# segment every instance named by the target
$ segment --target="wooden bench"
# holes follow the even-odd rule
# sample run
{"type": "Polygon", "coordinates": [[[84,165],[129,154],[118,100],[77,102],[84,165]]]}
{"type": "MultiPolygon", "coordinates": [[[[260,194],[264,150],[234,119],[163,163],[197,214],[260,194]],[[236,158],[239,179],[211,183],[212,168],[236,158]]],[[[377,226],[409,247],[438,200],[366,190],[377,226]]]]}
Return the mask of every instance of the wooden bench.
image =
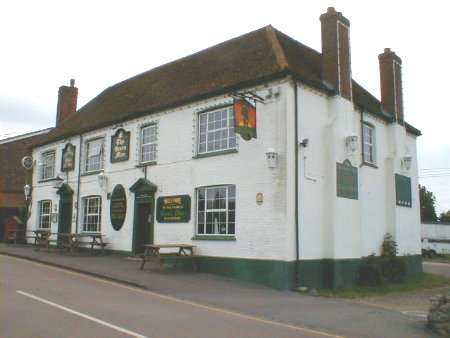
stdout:
{"type": "MultiPolygon", "coordinates": [[[[142,260],[140,269],[143,270],[146,262],[149,261],[157,261],[162,267],[162,257],[166,256],[174,256],[178,259],[183,258],[192,258],[194,254],[193,249],[196,246],[189,244],[145,244],[144,247],[144,252],[141,256],[142,260]],[[178,252],[161,253],[161,249],[178,249],[178,252]]],[[[192,263],[194,270],[196,270],[195,263],[193,259],[192,263]]]]}
{"type": "Polygon", "coordinates": [[[78,246],[84,246],[89,247],[90,245],[90,251],[92,255],[94,252],[94,247],[99,247],[101,248],[101,252],[104,253],[104,249],[108,244],[109,243],[103,242],[103,237],[104,235],[97,233],[80,233],[82,234],[78,234],[78,246]],[[84,238],[89,238],[92,240],[88,241],[84,241],[82,239],[84,238]]]}

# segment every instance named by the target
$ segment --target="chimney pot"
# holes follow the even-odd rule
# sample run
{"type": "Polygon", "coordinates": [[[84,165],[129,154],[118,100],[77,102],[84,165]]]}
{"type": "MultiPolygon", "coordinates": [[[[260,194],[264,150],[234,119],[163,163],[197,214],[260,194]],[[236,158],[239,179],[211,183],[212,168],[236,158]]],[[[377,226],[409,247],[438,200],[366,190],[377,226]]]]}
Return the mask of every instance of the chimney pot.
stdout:
{"type": "Polygon", "coordinates": [[[75,83],[75,79],[70,79],[70,86],[73,87],[74,87],[75,83]]]}

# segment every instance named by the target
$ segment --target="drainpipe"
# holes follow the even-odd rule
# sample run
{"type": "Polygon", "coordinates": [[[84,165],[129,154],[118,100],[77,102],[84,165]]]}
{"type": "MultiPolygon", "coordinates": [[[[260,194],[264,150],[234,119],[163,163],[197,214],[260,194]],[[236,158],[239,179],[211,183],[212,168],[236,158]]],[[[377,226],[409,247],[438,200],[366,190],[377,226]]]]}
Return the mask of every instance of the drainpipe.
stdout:
{"type": "Polygon", "coordinates": [[[80,203],[80,183],[81,171],[82,151],[83,138],[81,134],[80,136],[79,156],[79,162],[77,180],[77,196],[76,198],[77,202],[76,223],[75,233],[78,234],[78,223],[79,219],[80,203]]]}
{"type": "Polygon", "coordinates": [[[296,255],[295,267],[294,286],[297,287],[299,283],[299,222],[298,218],[299,214],[298,210],[299,204],[299,199],[298,195],[299,189],[299,185],[298,170],[299,166],[298,145],[298,100],[297,83],[294,77],[294,121],[295,125],[294,140],[295,162],[295,219],[296,255]]]}

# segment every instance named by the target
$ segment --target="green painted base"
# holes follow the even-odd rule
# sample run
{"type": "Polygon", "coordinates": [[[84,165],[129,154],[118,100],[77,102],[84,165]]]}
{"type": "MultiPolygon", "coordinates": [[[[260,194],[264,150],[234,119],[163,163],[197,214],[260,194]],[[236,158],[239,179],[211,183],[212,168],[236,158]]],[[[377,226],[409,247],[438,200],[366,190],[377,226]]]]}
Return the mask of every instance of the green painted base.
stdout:
{"type": "MultiPolygon", "coordinates": [[[[170,255],[162,258],[162,262],[165,267],[185,271],[196,271],[212,273],[251,282],[265,285],[273,288],[282,290],[291,289],[301,286],[312,288],[347,288],[356,286],[358,283],[358,270],[361,259],[340,259],[302,260],[298,262],[298,275],[295,279],[295,261],[288,261],[253,259],[218,257],[205,256],[185,257],[181,259],[170,255]]],[[[419,277],[422,273],[422,257],[418,255],[405,256],[407,268],[407,278],[414,278],[419,277]]]]}

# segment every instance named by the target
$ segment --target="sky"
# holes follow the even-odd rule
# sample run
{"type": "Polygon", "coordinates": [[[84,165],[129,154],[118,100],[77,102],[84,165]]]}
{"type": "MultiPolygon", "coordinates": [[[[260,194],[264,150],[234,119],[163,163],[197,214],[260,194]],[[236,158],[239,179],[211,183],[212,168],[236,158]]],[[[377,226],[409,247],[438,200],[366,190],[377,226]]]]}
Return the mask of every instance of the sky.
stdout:
{"type": "Polygon", "coordinates": [[[419,181],[437,196],[437,212],[450,209],[450,111],[447,103],[450,57],[448,15],[449,1],[355,1],[345,0],[283,1],[234,1],[136,1],[82,1],[37,1],[3,0],[0,5],[0,29],[3,33],[0,57],[0,139],[53,126],[55,121],[58,86],[69,84],[69,79],[74,78],[79,89],[78,107],[81,107],[107,87],[142,72],[269,24],[297,40],[317,50],[321,51],[320,16],[331,5],[351,21],[351,57],[353,78],[378,98],[380,97],[378,55],[388,46],[403,59],[403,78],[405,119],[424,133],[418,140],[419,181]]]}

